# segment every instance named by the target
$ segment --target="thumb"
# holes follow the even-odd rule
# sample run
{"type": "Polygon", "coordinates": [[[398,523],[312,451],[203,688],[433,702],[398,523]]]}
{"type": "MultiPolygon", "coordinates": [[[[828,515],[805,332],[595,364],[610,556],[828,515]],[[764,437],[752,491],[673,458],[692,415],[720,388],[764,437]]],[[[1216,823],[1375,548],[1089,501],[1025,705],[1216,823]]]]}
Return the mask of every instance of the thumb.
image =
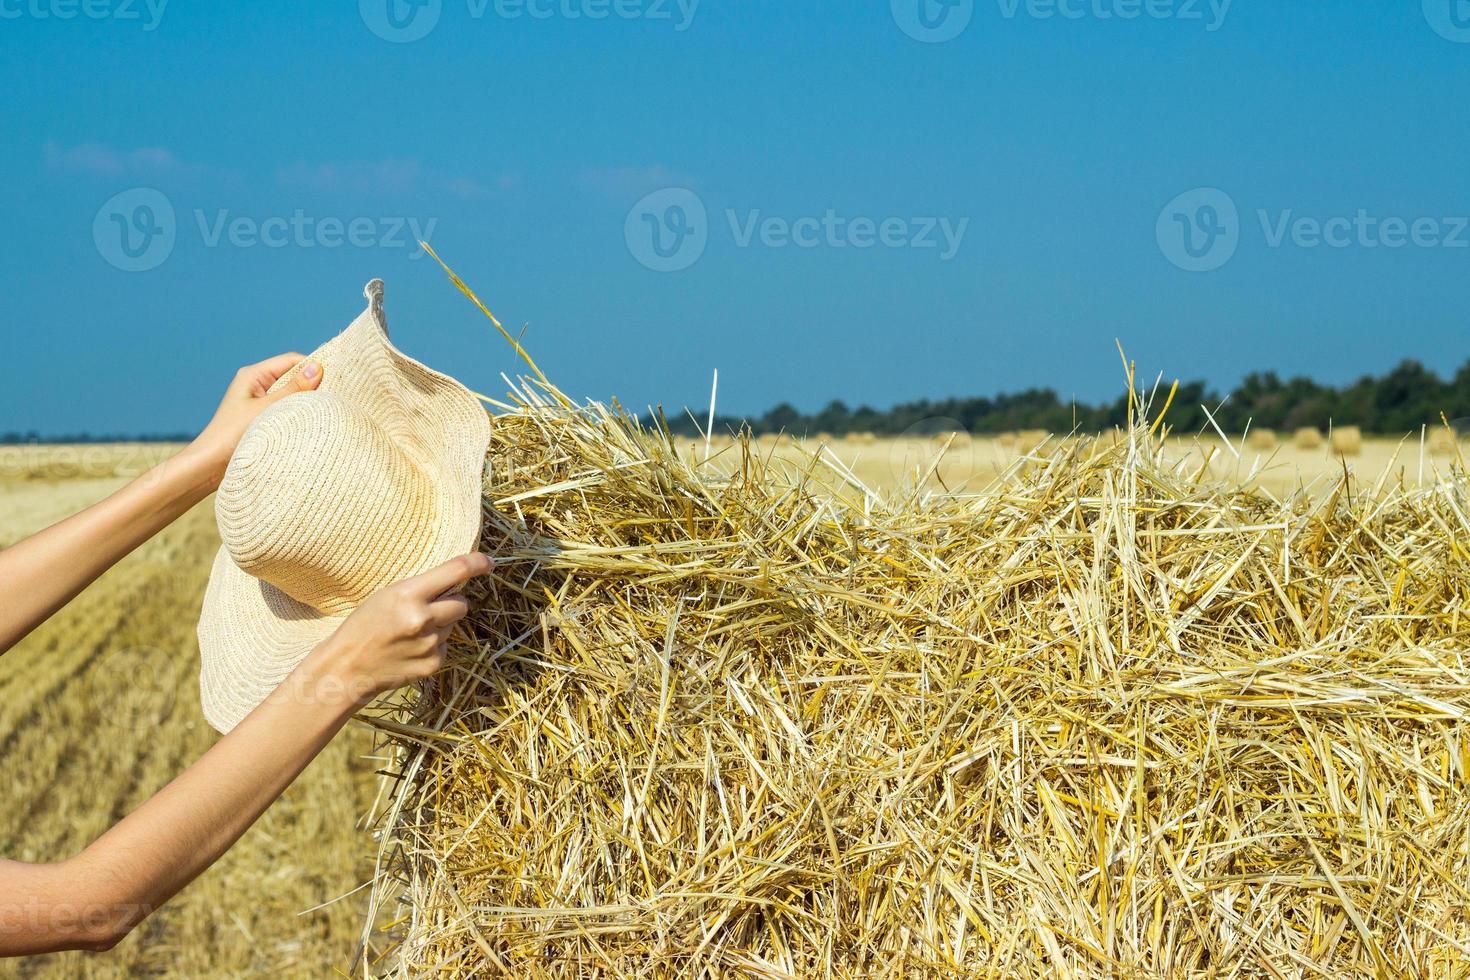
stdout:
{"type": "Polygon", "coordinates": [[[314,390],[320,385],[323,375],[322,367],[317,361],[306,360],[289,374],[284,384],[267,396],[269,401],[274,402],[294,393],[314,390]]]}

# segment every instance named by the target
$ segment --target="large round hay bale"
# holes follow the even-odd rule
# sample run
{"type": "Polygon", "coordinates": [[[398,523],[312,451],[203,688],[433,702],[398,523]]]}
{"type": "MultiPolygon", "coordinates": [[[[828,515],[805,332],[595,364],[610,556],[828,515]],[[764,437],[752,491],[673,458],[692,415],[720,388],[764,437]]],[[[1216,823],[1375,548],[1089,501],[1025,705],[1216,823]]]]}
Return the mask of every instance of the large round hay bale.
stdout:
{"type": "Polygon", "coordinates": [[[1341,456],[1355,456],[1362,452],[1363,436],[1359,426],[1336,426],[1331,431],[1330,442],[1331,448],[1334,453],[1341,456]]]}
{"type": "Polygon", "coordinates": [[[1180,976],[1387,974],[1462,961],[1470,828],[1466,818],[1464,613],[1470,570],[1463,558],[1464,487],[1382,483],[1317,506],[1302,492],[1280,499],[1197,478],[1163,439],[1134,430],[1129,453],[1088,455],[1064,438],[1053,466],[1016,466],[986,494],[911,493],[883,505],[816,492],[805,470],[743,455],[740,479],[713,479],[625,415],[528,384],[496,418],[486,462],[482,544],[500,563],[465,591],[473,611],[449,639],[443,670],[373,722],[386,741],[369,934],[384,939],[376,970],[406,976],[804,977],[1180,976]]]}
{"type": "Polygon", "coordinates": [[[1314,426],[1305,426],[1297,429],[1293,437],[1293,444],[1295,448],[1305,450],[1321,449],[1325,441],[1322,432],[1314,426]]]}

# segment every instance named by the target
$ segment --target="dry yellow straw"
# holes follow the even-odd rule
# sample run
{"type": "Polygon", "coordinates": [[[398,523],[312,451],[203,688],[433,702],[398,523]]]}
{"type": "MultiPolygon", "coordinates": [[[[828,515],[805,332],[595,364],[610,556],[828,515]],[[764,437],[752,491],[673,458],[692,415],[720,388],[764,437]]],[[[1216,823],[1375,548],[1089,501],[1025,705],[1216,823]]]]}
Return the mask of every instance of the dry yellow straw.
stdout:
{"type": "Polygon", "coordinates": [[[1459,471],[1422,492],[1384,483],[1281,502],[1200,480],[1205,466],[1168,460],[1158,425],[1142,417],[1115,447],[1069,441],[1030,457],[984,494],[851,494],[819,446],[803,465],[785,466],[737,442],[701,465],[681,456],[667,436],[596,404],[577,408],[538,373],[499,405],[485,495],[485,547],[501,556],[444,673],[398,714],[378,722],[394,747],[367,971],[441,977],[1463,977],[1470,962],[1470,809],[1467,793],[1467,492],[1459,471]]]}

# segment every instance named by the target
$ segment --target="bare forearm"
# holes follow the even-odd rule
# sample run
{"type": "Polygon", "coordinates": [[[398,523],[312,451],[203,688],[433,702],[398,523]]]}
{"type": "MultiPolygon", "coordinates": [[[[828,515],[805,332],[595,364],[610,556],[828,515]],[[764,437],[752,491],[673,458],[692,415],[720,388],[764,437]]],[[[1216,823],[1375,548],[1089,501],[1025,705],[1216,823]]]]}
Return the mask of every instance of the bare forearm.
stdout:
{"type": "Polygon", "coordinates": [[[336,734],[362,700],[363,687],[354,688],[323,667],[323,658],[313,654],[276,693],[176,779],[72,860],[46,867],[0,863],[0,957],[75,948],[107,948],[196,877],[230,848],[336,734]],[[26,907],[6,907],[4,894],[32,896],[26,907]]]}
{"type": "Polygon", "coordinates": [[[165,462],[97,504],[0,552],[0,654],[4,653],[119,560],[211,493],[220,477],[220,462],[191,447],[165,462]]]}

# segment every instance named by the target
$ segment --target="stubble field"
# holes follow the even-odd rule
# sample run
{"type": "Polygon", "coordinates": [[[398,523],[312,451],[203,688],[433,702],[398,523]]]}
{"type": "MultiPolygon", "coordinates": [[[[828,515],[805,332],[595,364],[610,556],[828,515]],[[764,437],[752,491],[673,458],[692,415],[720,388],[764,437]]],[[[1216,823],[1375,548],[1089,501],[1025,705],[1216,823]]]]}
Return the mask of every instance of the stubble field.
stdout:
{"type": "MultiPolygon", "coordinates": [[[[0,660],[0,772],[6,806],[0,807],[0,856],[27,861],[60,860],[78,851],[208,749],[216,737],[200,715],[197,694],[198,654],[193,631],[211,557],[218,544],[208,501],[130,557],[0,660]]],[[[106,954],[69,954],[0,964],[0,975],[28,977],[248,976],[307,977],[346,975],[356,948],[366,900],[358,889],[370,876],[371,837],[360,824],[376,793],[372,735],[365,727],[355,724],[343,734],[227,856],[115,950],[106,954]]],[[[812,468],[812,451],[832,457],[819,479],[844,493],[887,492],[925,475],[925,488],[979,490],[1023,457],[1017,447],[992,440],[957,440],[943,459],[937,457],[944,440],[807,442],[804,450],[773,439],[756,446],[796,467],[812,468]]],[[[0,546],[5,546],[107,495],[145,469],[167,447],[0,448],[0,546]]],[[[1448,461],[1417,444],[1371,441],[1347,461],[1323,449],[1229,450],[1218,442],[1178,442],[1180,458],[1225,480],[1247,482],[1277,496],[1299,486],[1328,488],[1347,467],[1364,480],[1385,477],[1411,485],[1448,461]]],[[[717,468],[728,442],[708,447],[717,468]]],[[[705,445],[684,442],[685,451],[703,456],[705,445]]]]}
{"type": "MultiPolygon", "coordinates": [[[[71,857],[207,750],[217,737],[200,715],[197,692],[198,656],[193,630],[210,562],[218,543],[209,503],[195,509],[115,568],[0,660],[0,772],[5,804],[0,810],[0,855],[21,861],[49,861],[71,857]]],[[[367,878],[371,842],[356,822],[368,811],[374,786],[371,736],[356,726],[339,737],[228,855],[109,954],[75,953],[0,963],[0,976],[59,978],[116,977],[319,977],[346,974],[363,914],[362,893],[308,912],[355,889],[367,878]]],[[[90,446],[91,456],[59,448],[34,472],[19,469],[13,449],[0,484],[0,544],[5,546],[107,495],[127,481],[99,448],[90,446]]],[[[119,471],[137,470],[138,451],[119,452],[119,471]]]]}

